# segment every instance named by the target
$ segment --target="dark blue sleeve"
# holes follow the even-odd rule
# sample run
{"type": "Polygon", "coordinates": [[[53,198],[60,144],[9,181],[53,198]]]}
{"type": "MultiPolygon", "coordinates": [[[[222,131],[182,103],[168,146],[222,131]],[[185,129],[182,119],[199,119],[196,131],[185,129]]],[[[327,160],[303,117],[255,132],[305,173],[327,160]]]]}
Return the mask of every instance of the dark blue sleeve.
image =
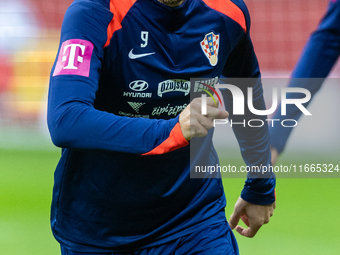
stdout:
{"type": "Polygon", "coordinates": [[[48,101],[48,126],[53,143],[58,147],[96,150],[105,150],[127,152],[141,154],[152,152],[154,154],[165,153],[188,144],[182,134],[178,122],[178,117],[168,120],[152,120],[148,119],[123,117],[95,109],[94,102],[99,83],[101,68],[104,56],[104,46],[107,40],[107,28],[113,16],[109,9],[96,2],[78,1],[70,6],[65,15],[62,27],[61,41],[57,58],[51,72],[48,101]]]}
{"type": "MultiPolygon", "coordinates": [[[[328,75],[339,57],[340,53],[340,1],[335,2],[331,1],[326,12],[317,29],[310,37],[304,48],[300,57],[293,71],[291,79],[288,85],[290,87],[298,87],[308,89],[311,93],[312,99],[319,90],[324,80],[328,75]]],[[[280,154],[284,149],[288,139],[293,129],[292,127],[284,127],[281,125],[274,125],[274,127],[270,126],[271,144],[280,154]]],[[[293,119],[297,121],[301,116],[302,112],[298,108],[293,105],[287,105],[286,116],[281,116],[281,108],[278,109],[273,118],[274,119],[293,119]]],[[[288,93],[287,98],[296,98],[296,95],[288,93]]],[[[306,108],[311,101],[311,100],[304,104],[306,108]]]]}
{"type": "MultiPolygon", "coordinates": [[[[240,146],[242,156],[247,166],[266,166],[271,165],[271,157],[269,143],[269,134],[268,127],[266,123],[266,116],[261,116],[255,115],[248,110],[247,104],[245,104],[245,115],[233,115],[233,97],[229,90],[223,90],[222,92],[227,110],[230,114],[229,119],[242,124],[245,120],[246,125],[241,124],[233,125],[233,130],[240,146]],[[260,119],[266,124],[257,128],[248,126],[247,123],[249,119],[260,119]]],[[[266,109],[263,96],[262,83],[261,83],[259,67],[258,63],[249,34],[249,29],[250,25],[249,14],[244,10],[248,30],[233,50],[228,59],[224,69],[223,76],[228,78],[226,81],[231,84],[236,85],[242,90],[246,100],[248,87],[253,87],[253,105],[255,109],[262,110],[266,109]]],[[[275,186],[276,182],[274,173],[259,174],[253,174],[249,173],[242,192],[241,197],[248,202],[261,205],[267,205],[275,202],[275,186]]]]}

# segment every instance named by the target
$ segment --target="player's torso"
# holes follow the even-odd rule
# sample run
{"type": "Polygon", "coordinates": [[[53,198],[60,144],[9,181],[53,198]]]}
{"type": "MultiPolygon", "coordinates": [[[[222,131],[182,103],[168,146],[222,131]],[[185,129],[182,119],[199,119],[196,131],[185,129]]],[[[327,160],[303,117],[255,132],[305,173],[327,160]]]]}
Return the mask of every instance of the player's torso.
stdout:
{"type": "Polygon", "coordinates": [[[231,48],[229,36],[225,21],[222,15],[206,6],[202,1],[187,0],[180,8],[170,9],[156,1],[136,1],[122,21],[122,28],[114,33],[109,46],[106,49],[105,59],[102,69],[100,85],[95,106],[99,109],[109,111],[121,116],[170,119],[178,115],[189,103],[189,92],[197,92],[197,87],[190,85],[190,78],[204,77],[209,78],[205,82],[212,86],[216,82],[222,71],[231,48]]]}
{"type": "MultiPolygon", "coordinates": [[[[83,248],[78,244],[85,243],[88,247],[93,241],[93,233],[97,233],[96,246],[106,247],[114,250],[126,246],[148,244],[156,239],[166,241],[185,234],[188,229],[208,221],[212,224],[224,220],[224,199],[221,181],[216,179],[189,179],[189,148],[185,147],[167,154],[152,156],[142,156],[128,153],[104,152],[66,149],[59,164],[61,170],[57,171],[56,181],[63,180],[62,191],[55,189],[52,220],[58,221],[53,231],[62,233],[64,239],[74,241],[75,250],[83,248]],[[84,199],[91,210],[83,210],[84,199]],[[75,198],[79,203],[79,207],[75,206],[75,198]],[[98,196],[98,190],[104,190],[98,196]]],[[[202,89],[201,84],[190,84],[190,78],[200,77],[205,78],[204,83],[213,86],[222,72],[231,50],[244,33],[241,27],[235,22],[209,7],[201,0],[186,0],[181,7],[170,10],[155,0],[137,0],[131,7],[121,23],[122,27],[114,32],[109,45],[105,49],[105,53],[100,72],[100,80],[95,102],[95,108],[122,116],[169,119],[177,116],[190,101],[189,93],[202,89]]],[[[216,161],[216,156],[212,151],[209,143],[199,153],[216,161]]],[[[107,20],[96,16],[103,24],[107,20]]]]}

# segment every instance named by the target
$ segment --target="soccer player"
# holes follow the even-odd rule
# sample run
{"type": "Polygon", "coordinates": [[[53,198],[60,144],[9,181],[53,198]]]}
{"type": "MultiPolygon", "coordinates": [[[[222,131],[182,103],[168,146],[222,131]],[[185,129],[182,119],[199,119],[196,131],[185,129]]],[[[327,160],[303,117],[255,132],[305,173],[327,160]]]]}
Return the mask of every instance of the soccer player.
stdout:
{"type": "MultiPolygon", "coordinates": [[[[324,80],[328,75],[339,57],[340,53],[340,0],[330,0],[327,11],[320,23],[317,29],[313,32],[305,46],[300,58],[293,71],[291,80],[288,86],[291,87],[299,87],[308,89],[311,93],[312,99],[319,90],[324,80]],[[305,79],[296,79],[298,78],[307,78],[305,79]]],[[[293,128],[288,127],[284,127],[280,125],[275,125],[274,127],[270,127],[271,138],[272,162],[275,163],[278,157],[284,149],[287,141],[293,128]]],[[[302,113],[298,108],[288,104],[285,119],[293,119],[298,120],[302,113]]],[[[272,119],[282,119],[280,107],[272,119]]],[[[311,101],[310,99],[304,106],[307,107],[311,101]]],[[[292,93],[290,96],[295,97],[292,93]]]]}
{"type": "MultiPolygon", "coordinates": [[[[225,214],[226,201],[221,179],[215,178],[190,178],[190,162],[199,163],[202,158],[208,158],[213,166],[219,162],[212,144],[213,119],[227,118],[228,112],[220,110],[208,100],[207,115],[201,115],[201,101],[197,98],[190,103],[189,94],[195,90],[190,83],[190,78],[203,78],[214,82],[218,76],[260,78],[259,68],[249,35],[250,20],[246,5],[241,0],[118,0],[75,0],[66,12],[62,27],[60,45],[57,58],[51,72],[48,105],[48,123],[51,137],[55,145],[62,148],[62,154],[56,170],[51,213],[51,224],[54,236],[60,242],[62,254],[215,254],[238,254],[238,247],[232,229],[247,237],[253,237],[264,223],[268,223],[275,207],[275,178],[271,172],[264,178],[248,177],[228,224],[225,214]],[[198,144],[196,154],[191,159],[189,142],[198,144]],[[237,226],[240,218],[247,224],[248,228],[237,226]]],[[[269,132],[267,126],[252,128],[235,125],[234,131],[239,142],[244,160],[250,167],[270,164],[269,132]]],[[[255,94],[253,103],[256,109],[265,109],[260,80],[252,85],[255,94]]],[[[226,107],[232,118],[232,96],[225,90],[226,107]]],[[[253,118],[247,110],[245,118],[253,118]]]]}

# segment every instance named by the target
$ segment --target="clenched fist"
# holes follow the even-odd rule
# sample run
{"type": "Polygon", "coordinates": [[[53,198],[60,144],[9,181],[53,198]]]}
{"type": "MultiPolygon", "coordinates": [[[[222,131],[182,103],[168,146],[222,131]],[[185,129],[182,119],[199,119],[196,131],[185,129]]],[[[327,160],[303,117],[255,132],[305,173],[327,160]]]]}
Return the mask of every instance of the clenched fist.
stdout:
{"type": "Polygon", "coordinates": [[[207,98],[207,114],[202,116],[201,112],[201,108],[202,102],[201,98],[195,98],[182,112],[179,117],[179,121],[182,133],[185,139],[189,141],[192,137],[202,137],[207,135],[209,129],[213,128],[214,123],[214,119],[224,119],[228,117],[229,113],[223,110],[222,111],[218,109],[218,104],[216,107],[214,100],[211,98],[207,98]]]}

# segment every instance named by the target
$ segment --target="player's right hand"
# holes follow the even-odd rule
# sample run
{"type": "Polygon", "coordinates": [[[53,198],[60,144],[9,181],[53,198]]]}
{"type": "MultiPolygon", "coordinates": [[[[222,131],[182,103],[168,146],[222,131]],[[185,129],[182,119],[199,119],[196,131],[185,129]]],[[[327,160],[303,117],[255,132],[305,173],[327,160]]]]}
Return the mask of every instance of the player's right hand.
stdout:
{"type": "Polygon", "coordinates": [[[179,117],[179,121],[182,133],[184,137],[187,141],[194,137],[202,137],[207,135],[209,129],[213,128],[214,124],[214,119],[226,119],[229,115],[228,111],[218,109],[218,104],[216,107],[214,100],[211,98],[207,98],[207,114],[202,116],[201,111],[201,105],[202,103],[201,98],[195,98],[181,113],[179,117]]]}

